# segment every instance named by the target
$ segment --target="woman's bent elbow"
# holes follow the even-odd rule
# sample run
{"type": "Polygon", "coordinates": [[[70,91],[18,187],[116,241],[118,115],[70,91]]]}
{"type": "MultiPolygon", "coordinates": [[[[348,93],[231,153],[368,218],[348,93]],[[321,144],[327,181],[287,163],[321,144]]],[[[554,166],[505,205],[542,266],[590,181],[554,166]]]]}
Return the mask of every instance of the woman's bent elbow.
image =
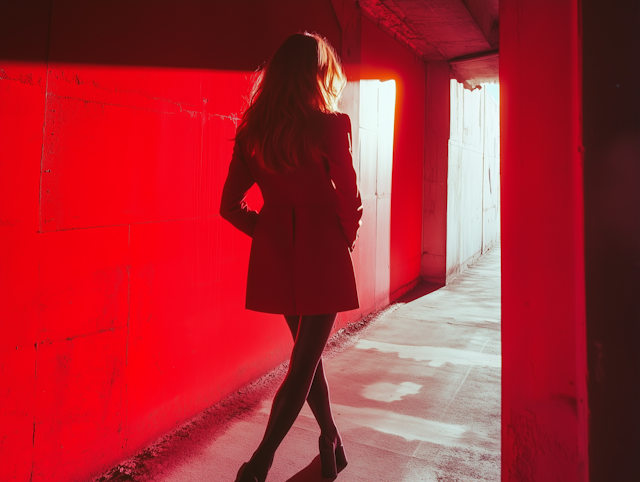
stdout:
{"type": "Polygon", "coordinates": [[[219,209],[219,213],[222,218],[228,221],[230,221],[229,220],[231,216],[231,209],[227,206],[225,204],[221,204],[219,209]]]}

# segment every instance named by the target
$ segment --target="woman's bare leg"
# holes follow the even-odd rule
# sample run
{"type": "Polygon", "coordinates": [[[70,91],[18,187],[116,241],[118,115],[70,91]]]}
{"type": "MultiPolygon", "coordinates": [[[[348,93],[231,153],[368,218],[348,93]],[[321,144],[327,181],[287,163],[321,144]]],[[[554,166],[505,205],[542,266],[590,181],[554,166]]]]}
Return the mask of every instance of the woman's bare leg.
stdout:
{"type": "MultiPolygon", "coordinates": [[[[332,440],[337,440],[340,446],[341,440],[331,410],[328,384],[325,376],[322,357],[318,363],[316,370],[307,398],[307,402],[318,423],[322,433],[332,440]]],[[[296,315],[284,315],[294,340],[295,341],[297,334],[300,320],[300,316],[296,315]]]]}
{"type": "Polygon", "coordinates": [[[306,315],[301,317],[297,334],[292,353],[288,372],[274,399],[267,427],[262,441],[249,462],[253,472],[260,480],[264,480],[273,459],[275,452],[297,417],[308,395],[317,366],[332,329],[336,313],[323,315],[306,315]]]}

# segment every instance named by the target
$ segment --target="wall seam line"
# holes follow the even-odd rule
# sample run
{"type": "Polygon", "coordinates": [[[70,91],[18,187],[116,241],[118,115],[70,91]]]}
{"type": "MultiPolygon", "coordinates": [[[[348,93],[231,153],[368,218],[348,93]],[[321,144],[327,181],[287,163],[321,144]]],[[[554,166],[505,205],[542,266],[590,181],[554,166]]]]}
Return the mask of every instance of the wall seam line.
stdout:
{"type": "MultiPolygon", "coordinates": [[[[45,81],[44,104],[42,135],[38,196],[38,234],[41,230],[42,220],[42,178],[44,157],[45,135],[48,107],[49,60],[50,54],[51,33],[53,0],[49,1],[49,15],[45,64],[45,81]]],[[[38,357],[37,340],[35,340],[34,346],[36,350],[34,368],[33,415],[32,449],[31,454],[32,455],[30,476],[29,481],[33,482],[35,463],[35,447],[36,425],[37,399],[37,371],[38,357]]],[[[41,263],[40,256],[38,256],[38,277],[36,287],[36,301],[39,297],[41,272],[41,263]]],[[[37,311],[36,316],[36,322],[38,325],[39,315],[37,311]]]]}
{"type": "Polygon", "coordinates": [[[126,456],[129,450],[128,443],[128,434],[130,430],[128,416],[128,409],[129,395],[128,391],[129,369],[129,354],[130,332],[131,299],[131,225],[128,225],[128,239],[129,263],[126,268],[127,276],[127,314],[126,335],[125,358],[125,401],[124,406],[125,431],[123,449],[124,455],[126,456]]]}
{"type": "Polygon", "coordinates": [[[40,164],[39,187],[38,225],[38,231],[42,231],[42,179],[44,158],[45,142],[45,132],[47,123],[48,101],[49,92],[48,88],[49,78],[49,64],[50,48],[51,30],[52,8],[53,0],[51,0],[49,6],[49,19],[47,39],[47,49],[45,61],[45,81],[44,104],[43,122],[42,131],[42,140],[40,164]]]}

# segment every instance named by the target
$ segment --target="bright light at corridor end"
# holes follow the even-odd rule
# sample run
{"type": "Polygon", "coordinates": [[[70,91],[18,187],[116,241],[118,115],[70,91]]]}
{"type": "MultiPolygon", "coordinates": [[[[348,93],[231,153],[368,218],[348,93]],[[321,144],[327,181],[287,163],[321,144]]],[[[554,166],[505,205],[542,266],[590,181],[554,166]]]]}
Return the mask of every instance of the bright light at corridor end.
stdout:
{"type": "Polygon", "coordinates": [[[499,83],[485,83],[487,84],[482,84],[482,88],[486,89],[488,94],[490,94],[493,98],[499,105],[500,101],[500,92],[499,83]]]}

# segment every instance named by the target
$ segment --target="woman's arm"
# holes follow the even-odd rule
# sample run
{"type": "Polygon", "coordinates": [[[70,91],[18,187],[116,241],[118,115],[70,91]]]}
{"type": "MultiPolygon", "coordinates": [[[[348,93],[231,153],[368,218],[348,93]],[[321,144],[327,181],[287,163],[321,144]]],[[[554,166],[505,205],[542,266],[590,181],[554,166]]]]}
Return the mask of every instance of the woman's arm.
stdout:
{"type": "Polygon", "coordinates": [[[228,221],[234,226],[246,234],[252,236],[258,215],[256,211],[250,210],[245,201],[248,190],[252,187],[255,181],[242,155],[241,150],[237,142],[235,144],[227,178],[224,185],[221,199],[220,210],[221,217],[228,221]]]}
{"type": "Polygon", "coordinates": [[[351,250],[353,250],[360,226],[363,210],[362,203],[356,180],[356,175],[353,165],[351,150],[351,124],[349,116],[345,114],[339,114],[329,119],[326,140],[326,144],[329,175],[333,183],[336,197],[337,212],[339,217],[343,233],[351,250]]]}

